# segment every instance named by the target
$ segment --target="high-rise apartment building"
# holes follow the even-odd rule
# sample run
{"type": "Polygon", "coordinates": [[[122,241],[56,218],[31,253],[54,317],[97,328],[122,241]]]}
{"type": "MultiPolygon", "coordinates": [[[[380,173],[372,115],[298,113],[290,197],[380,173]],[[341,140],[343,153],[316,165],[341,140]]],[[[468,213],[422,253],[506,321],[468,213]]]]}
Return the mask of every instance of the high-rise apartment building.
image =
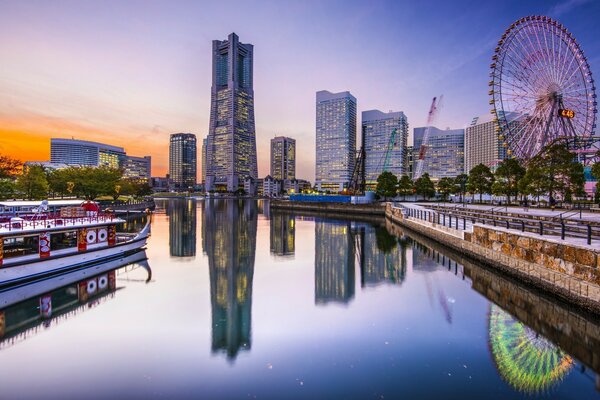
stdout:
{"type": "Polygon", "coordinates": [[[398,177],[408,173],[408,154],[407,150],[408,130],[408,122],[404,112],[393,112],[385,113],[378,110],[370,110],[362,112],[362,136],[363,146],[365,153],[365,179],[368,187],[375,187],[378,176],[383,172],[384,167],[398,177]],[[392,135],[394,130],[396,130],[395,136],[391,143],[392,135]],[[387,166],[386,164],[386,156],[388,156],[387,166]],[[390,147],[389,155],[387,154],[390,147]]]}
{"type": "Polygon", "coordinates": [[[236,191],[247,176],[258,178],[255,130],[253,90],[253,45],[240,43],[237,35],[232,32],[225,41],[214,40],[212,50],[212,78],[210,124],[207,144],[208,148],[206,183],[208,189],[224,189],[231,192],[236,191]]]}
{"type": "Polygon", "coordinates": [[[179,189],[189,189],[196,185],[197,163],[197,156],[196,135],[189,133],[178,133],[170,135],[169,158],[169,176],[172,181],[174,186],[179,189]]]}
{"type": "MultiPolygon", "coordinates": [[[[479,164],[483,164],[493,169],[503,160],[506,158],[506,150],[500,137],[501,133],[495,115],[488,114],[483,116],[473,118],[472,122],[465,130],[465,163],[464,172],[468,174],[471,169],[479,164]]],[[[521,123],[514,112],[505,115],[510,124],[516,124],[521,123]]]]}
{"type": "MultiPolygon", "coordinates": [[[[423,173],[428,173],[431,179],[438,180],[443,177],[454,177],[463,173],[464,169],[465,129],[450,129],[442,130],[431,126],[428,137],[428,144],[424,154],[423,165],[423,173]]],[[[414,163],[418,162],[426,126],[413,129],[413,157],[414,163]]]]}
{"type": "Polygon", "coordinates": [[[201,166],[202,170],[201,177],[201,182],[203,185],[206,183],[207,161],[207,154],[208,146],[207,144],[208,138],[203,138],[202,142],[201,155],[201,166]]]}
{"type": "Polygon", "coordinates": [[[114,168],[119,168],[126,154],[124,148],[90,141],[73,139],[51,138],[50,162],[56,164],[61,164],[85,166],[108,166],[114,168]]]}
{"type": "Polygon", "coordinates": [[[296,176],[296,143],[295,139],[279,136],[271,139],[271,144],[270,175],[277,180],[293,180],[296,176]]]}
{"type": "Polygon", "coordinates": [[[356,98],[347,91],[338,93],[333,93],[326,91],[318,91],[316,95],[316,175],[315,184],[319,190],[337,192],[347,188],[351,179],[355,163],[356,149],[356,123],[357,103],[356,98]]]}

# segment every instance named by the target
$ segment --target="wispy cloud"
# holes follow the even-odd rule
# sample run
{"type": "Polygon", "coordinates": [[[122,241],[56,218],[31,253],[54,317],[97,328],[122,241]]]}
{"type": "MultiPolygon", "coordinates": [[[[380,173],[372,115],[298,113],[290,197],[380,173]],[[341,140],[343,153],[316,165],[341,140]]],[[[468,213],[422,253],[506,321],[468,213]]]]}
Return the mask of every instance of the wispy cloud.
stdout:
{"type": "Polygon", "coordinates": [[[560,17],[568,13],[574,9],[578,7],[591,2],[593,0],[567,0],[565,1],[560,1],[550,8],[547,14],[553,17],[560,17]]]}

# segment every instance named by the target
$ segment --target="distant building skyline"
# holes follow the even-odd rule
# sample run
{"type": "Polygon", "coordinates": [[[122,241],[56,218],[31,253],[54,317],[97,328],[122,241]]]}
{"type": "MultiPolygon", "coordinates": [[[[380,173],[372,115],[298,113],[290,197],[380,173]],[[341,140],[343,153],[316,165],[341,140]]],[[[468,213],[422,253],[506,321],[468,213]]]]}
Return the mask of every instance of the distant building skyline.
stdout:
{"type": "Polygon", "coordinates": [[[282,136],[275,136],[271,141],[270,164],[271,165],[270,174],[274,179],[283,180],[291,180],[296,179],[296,140],[291,138],[282,136]]]}
{"type": "Polygon", "coordinates": [[[197,169],[197,150],[196,135],[189,133],[176,133],[171,135],[169,147],[169,177],[176,189],[189,189],[196,185],[197,169]]]}
{"type": "Polygon", "coordinates": [[[408,174],[408,156],[407,152],[408,130],[408,121],[406,116],[402,111],[386,113],[378,110],[362,111],[362,140],[365,152],[365,176],[366,184],[372,186],[376,185],[377,178],[383,171],[386,155],[393,131],[396,130],[396,134],[390,151],[387,171],[391,172],[398,177],[404,174],[408,174]]]}
{"type": "Polygon", "coordinates": [[[206,185],[209,190],[221,187],[230,192],[236,191],[243,183],[245,177],[258,178],[256,138],[254,115],[253,62],[253,45],[241,43],[236,33],[231,33],[225,41],[214,40],[212,51],[212,81],[209,134],[208,139],[206,185]]]}
{"type": "Polygon", "coordinates": [[[357,107],[357,99],[348,91],[334,93],[324,90],[316,92],[316,161],[315,184],[319,190],[338,192],[348,187],[354,169],[356,153],[357,107]]]}

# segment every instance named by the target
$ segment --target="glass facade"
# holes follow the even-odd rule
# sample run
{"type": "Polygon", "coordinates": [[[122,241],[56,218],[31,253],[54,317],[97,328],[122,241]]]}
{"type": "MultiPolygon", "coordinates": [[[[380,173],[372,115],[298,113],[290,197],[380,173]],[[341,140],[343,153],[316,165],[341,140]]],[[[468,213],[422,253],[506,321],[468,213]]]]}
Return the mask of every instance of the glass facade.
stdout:
{"type": "Polygon", "coordinates": [[[271,160],[270,175],[277,180],[294,180],[296,176],[295,172],[296,168],[296,141],[290,138],[281,136],[271,139],[271,160]]]}
{"type": "MultiPolygon", "coordinates": [[[[423,173],[428,173],[431,179],[438,180],[443,177],[455,177],[463,173],[464,169],[464,149],[465,133],[464,129],[452,129],[441,130],[432,126],[429,133],[428,145],[423,162],[423,173]]],[[[413,130],[413,158],[415,165],[419,157],[420,151],[423,140],[423,136],[426,129],[425,127],[420,127],[413,130]]]]}
{"type": "Polygon", "coordinates": [[[186,189],[193,188],[196,183],[197,165],[197,158],[196,135],[189,133],[177,133],[171,135],[170,139],[169,156],[169,176],[175,187],[179,189],[186,189]]]}
{"type": "Polygon", "coordinates": [[[211,108],[209,134],[206,145],[206,173],[203,172],[208,191],[222,186],[228,191],[235,191],[242,185],[245,177],[258,178],[257,164],[253,94],[253,45],[240,43],[237,34],[231,33],[226,41],[213,40],[213,79],[211,93],[211,108]]]}
{"type": "Polygon", "coordinates": [[[71,139],[51,138],[51,163],[60,164],[86,166],[108,166],[114,168],[119,168],[125,157],[125,150],[120,147],[89,141],[71,139]]]}
{"type": "Polygon", "coordinates": [[[325,91],[319,91],[316,95],[316,175],[315,184],[319,190],[337,192],[347,188],[351,179],[355,163],[356,143],[356,120],[357,100],[350,92],[332,93],[325,91]]]}
{"type": "Polygon", "coordinates": [[[408,135],[408,122],[404,112],[393,112],[385,113],[378,110],[371,110],[362,112],[362,137],[365,154],[365,178],[367,187],[371,188],[375,186],[378,176],[384,171],[384,167],[388,171],[399,177],[408,173],[407,143],[408,135]],[[392,136],[394,129],[396,132],[390,150],[387,166],[385,164],[386,155],[392,136]]]}
{"type": "Polygon", "coordinates": [[[139,157],[129,156],[125,156],[123,163],[123,176],[126,178],[141,182],[150,182],[151,172],[151,156],[139,157]]]}

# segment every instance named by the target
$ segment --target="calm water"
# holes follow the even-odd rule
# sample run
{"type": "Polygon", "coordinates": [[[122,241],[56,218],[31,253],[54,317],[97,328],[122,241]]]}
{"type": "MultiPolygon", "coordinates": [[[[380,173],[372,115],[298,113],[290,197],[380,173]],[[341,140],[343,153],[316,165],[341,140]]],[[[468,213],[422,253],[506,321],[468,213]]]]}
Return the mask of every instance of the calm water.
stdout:
{"type": "Polygon", "coordinates": [[[539,397],[581,399],[599,398],[600,382],[583,356],[600,352],[599,337],[563,328],[577,325],[600,331],[599,321],[583,316],[474,265],[422,238],[412,238],[382,221],[365,222],[269,211],[267,205],[258,202],[173,200],[158,202],[147,251],[148,263],[135,263],[116,271],[116,289],[79,305],[73,288],[61,288],[51,294],[70,305],[47,321],[36,320],[34,300],[6,313],[20,317],[23,325],[0,342],[0,377],[2,398],[222,398],[319,399],[476,398],[495,399],[539,397]],[[560,323],[549,322],[548,314],[561,315],[560,323]]]}

